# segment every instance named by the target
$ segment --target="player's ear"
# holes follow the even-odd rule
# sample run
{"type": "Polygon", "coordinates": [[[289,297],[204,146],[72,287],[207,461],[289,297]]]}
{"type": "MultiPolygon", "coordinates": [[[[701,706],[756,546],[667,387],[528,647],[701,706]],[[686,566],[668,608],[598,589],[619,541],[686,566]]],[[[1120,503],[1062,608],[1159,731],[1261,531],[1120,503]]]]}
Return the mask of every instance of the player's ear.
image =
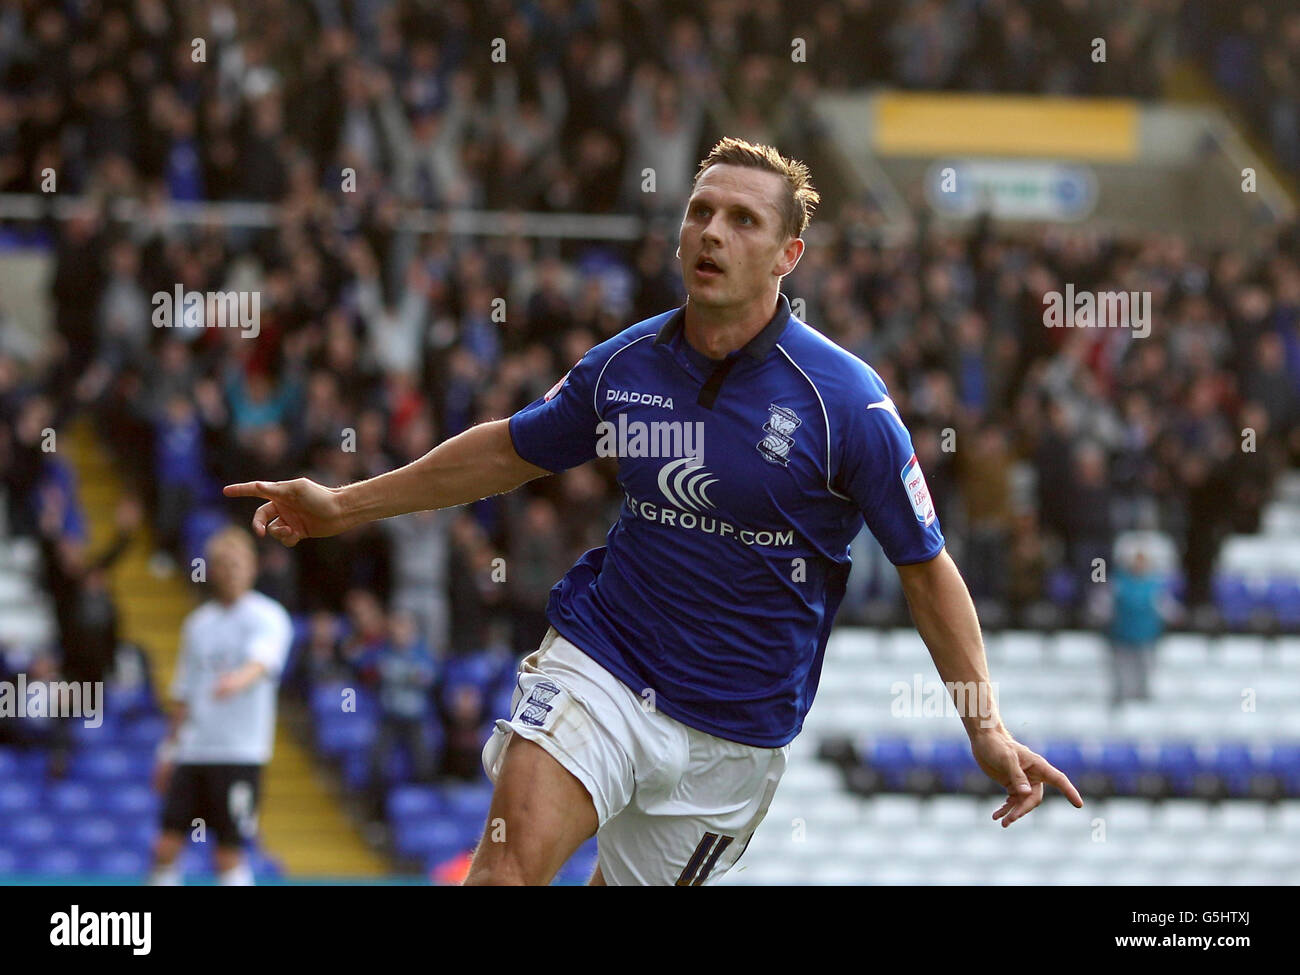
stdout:
{"type": "Polygon", "coordinates": [[[797,265],[806,247],[801,237],[792,237],[787,242],[781,254],[781,258],[776,269],[778,277],[783,277],[791,273],[797,265]]]}

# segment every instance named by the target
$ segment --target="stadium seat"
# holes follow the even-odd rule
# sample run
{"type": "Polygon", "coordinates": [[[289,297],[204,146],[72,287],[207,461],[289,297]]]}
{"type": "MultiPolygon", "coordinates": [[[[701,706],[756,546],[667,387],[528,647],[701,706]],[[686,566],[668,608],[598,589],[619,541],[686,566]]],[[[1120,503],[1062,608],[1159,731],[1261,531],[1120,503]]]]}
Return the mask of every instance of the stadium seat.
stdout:
{"type": "Polygon", "coordinates": [[[342,706],[346,685],[342,683],[327,683],[312,687],[310,694],[310,707],[318,722],[332,716],[343,714],[342,706]]]}
{"type": "Polygon", "coordinates": [[[480,836],[477,830],[471,834],[457,821],[446,819],[432,819],[425,821],[412,822],[395,829],[394,843],[399,855],[410,858],[430,858],[436,856],[441,860],[452,854],[470,849],[480,836]]]}
{"type": "Polygon", "coordinates": [[[485,782],[481,784],[457,784],[441,786],[438,791],[447,816],[476,818],[480,829],[485,819],[491,802],[492,790],[490,785],[485,782]]]}
{"type": "Polygon", "coordinates": [[[66,831],[67,842],[70,847],[82,850],[101,851],[115,847],[119,840],[119,831],[113,820],[102,816],[82,816],[69,821],[66,831]]]}
{"type": "Polygon", "coordinates": [[[1189,793],[1196,774],[1202,770],[1202,764],[1194,744],[1187,741],[1171,741],[1160,744],[1155,761],[1155,770],[1168,778],[1174,789],[1182,793],[1189,793]]]}
{"type": "Polygon", "coordinates": [[[376,728],[373,720],[358,714],[338,714],[328,720],[319,721],[316,726],[317,746],[322,753],[331,758],[338,758],[345,752],[362,750],[369,747],[375,736],[376,728]]]}
{"type": "Polygon", "coordinates": [[[1107,651],[1105,641],[1099,634],[1075,631],[1067,631],[1058,634],[1048,641],[1047,657],[1053,664],[1088,671],[1097,671],[1105,667],[1107,651]]]}
{"type": "Polygon", "coordinates": [[[126,781],[146,781],[153,770],[152,755],[141,758],[138,754],[117,748],[93,748],[80,751],[73,756],[68,777],[96,783],[118,783],[126,781]]]}
{"type": "Polygon", "coordinates": [[[1210,770],[1224,779],[1234,796],[1243,796],[1248,794],[1250,777],[1257,772],[1267,771],[1266,764],[1257,765],[1249,745],[1238,742],[1222,742],[1216,747],[1210,770]]]}
{"type": "Polygon", "coordinates": [[[6,815],[0,825],[0,835],[7,839],[8,844],[31,849],[45,848],[56,842],[59,832],[59,821],[52,815],[41,812],[25,812],[13,815],[6,815]]]}
{"type": "Polygon", "coordinates": [[[96,790],[84,782],[66,781],[52,784],[48,789],[46,795],[46,807],[49,811],[62,816],[83,814],[97,807],[104,797],[102,790],[96,790]]]}
{"type": "Polygon", "coordinates": [[[1194,800],[1172,800],[1158,806],[1154,816],[1154,826],[1157,830],[1174,833],[1202,835],[1208,832],[1210,821],[1208,809],[1205,803],[1194,800]]]}
{"type": "Polygon", "coordinates": [[[938,773],[949,790],[959,789],[966,775],[979,769],[972,754],[969,741],[965,739],[942,739],[931,743],[927,757],[927,765],[938,773]]]}
{"type": "Polygon", "coordinates": [[[145,853],[136,850],[122,849],[112,849],[103,851],[91,859],[92,870],[95,874],[107,877],[138,878],[147,874],[151,867],[151,857],[145,853]]]}
{"type": "Polygon", "coordinates": [[[446,811],[440,791],[433,787],[406,784],[394,787],[389,792],[387,802],[387,812],[389,819],[395,823],[437,816],[446,811]]]}
{"type": "Polygon", "coordinates": [[[40,808],[42,800],[42,790],[30,781],[12,780],[8,781],[0,780],[0,820],[19,813],[35,811],[40,808]]]}
{"type": "Polygon", "coordinates": [[[103,799],[103,808],[106,813],[123,817],[149,818],[157,815],[160,799],[150,786],[142,784],[124,784],[107,791],[103,799]]]}
{"type": "Polygon", "coordinates": [[[137,716],[124,724],[119,735],[119,743],[124,747],[146,747],[155,748],[163,739],[167,730],[167,721],[164,717],[154,714],[146,714],[137,716]]]}
{"type": "Polygon", "coordinates": [[[906,773],[919,764],[913,752],[910,740],[903,738],[886,738],[875,740],[868,745],[867,760],[870,765],[882,774],[891,788],[902,788],[906,773]]]}
{"type": "Polygon", "coordinates": [[[84,874],[89,874],[93,868],[93,861],[90,854],[80,852],[74,849],[63,847],[55,847],[34,852],[27,864],[27,870],[34,874],[65,879],[84,874]]]}
{"type": "Polygon", "coordinates": [[[1237,802],[1223,803],[1211,811],[1211,830],[1228,835],[1237,835],[1239,839],[1267,834],[1269,826],[1269,812],[1267,804],[1260,802],[1237,802]]]}

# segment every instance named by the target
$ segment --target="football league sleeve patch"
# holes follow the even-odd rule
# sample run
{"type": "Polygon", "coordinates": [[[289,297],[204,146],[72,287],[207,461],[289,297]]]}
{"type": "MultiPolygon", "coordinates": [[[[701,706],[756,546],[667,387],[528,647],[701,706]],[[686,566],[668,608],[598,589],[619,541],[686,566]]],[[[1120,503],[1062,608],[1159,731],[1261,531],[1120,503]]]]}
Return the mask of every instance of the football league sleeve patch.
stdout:
{"type": "Polygon", "coordinates": [[[516,451],[523,460],[555,473],[581,465],[597,456],[598,429],[599,417],[595,411],[594,386],[606,356],[600,355],[598,347],[586,355],[543,396],[513,415],[509,422],[509,431],[516,451]]]}
{"type": "Polygon", "coordinates": [[[859,398],[848,417],[840,447],[841,463],[838,480],[842,490],[856,503],[872,533],[891,562],[897,565],[926,561],[939,553],[944,543],[933,500],[910,436],[892,400],[883,392],[859,398]]]}

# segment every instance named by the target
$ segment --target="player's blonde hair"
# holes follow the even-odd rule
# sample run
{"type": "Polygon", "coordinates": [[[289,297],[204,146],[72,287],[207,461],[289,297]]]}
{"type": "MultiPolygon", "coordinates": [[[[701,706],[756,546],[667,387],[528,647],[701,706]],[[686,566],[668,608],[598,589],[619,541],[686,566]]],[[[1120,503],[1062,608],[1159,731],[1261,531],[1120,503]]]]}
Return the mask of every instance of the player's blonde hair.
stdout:
{"type": "Polygon", "coordinates": [[[781,206],[787,236],[800,237],[807,228],[820,199],[818,191],[812,186],[810,168],[801,161],[784,157],[772,146],[755,144],[733,137],[723,137],[701,162],[693,181],[693,188],[707,169],[718,164],[743,166],[775,173],[783,177],[788,191],[781,206]]]}
{"type": "Polygon", "coordinates": [[[252,536],[247,531],[234,525],[227,525],[216,532],[208,539],[204,548],[206,556],[210,559],[217,552],[228,547],[244,548],[245,552],[256,559],[256,545],[252,536]]]}

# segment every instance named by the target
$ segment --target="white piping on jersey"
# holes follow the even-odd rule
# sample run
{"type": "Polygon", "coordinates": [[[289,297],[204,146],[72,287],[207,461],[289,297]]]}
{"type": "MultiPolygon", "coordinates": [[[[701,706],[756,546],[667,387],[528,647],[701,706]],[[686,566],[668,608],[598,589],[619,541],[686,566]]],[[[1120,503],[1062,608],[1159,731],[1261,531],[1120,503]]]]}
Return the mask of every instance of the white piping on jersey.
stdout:
{"type": "Polygon", "coordinates": [[[828,415],[823,399],[816,385],[779,342],[775,346],[800,373],[810,385],[819,402],[826,427],[827,437],[827,465],[826,470],[827,476],[826,487],[830,493],[846,501],[852,501],[850,497],[835,490],[831,485],[831,442],[832,438],[828,415]]]}
{"type": "Polygon", "coordinates": [[[881,409],[889,413],[902,426],[906,429],[897,411],[896,405],[889,396],[885,396],[882,400],[868,404],[867,409],[881,409]]]}
{"type": "Polygon", "coordinates": [[[599,391],[600,383],[603,378],[604,373],[616,356],[639,342],[648,338],[652,339],[656,337],[655,333],[651,333],[635,339],[620,349],[611,354],[602,368],[593,387],[593,410],[596,415],[600,416],[598,395],[599,391]]]}

